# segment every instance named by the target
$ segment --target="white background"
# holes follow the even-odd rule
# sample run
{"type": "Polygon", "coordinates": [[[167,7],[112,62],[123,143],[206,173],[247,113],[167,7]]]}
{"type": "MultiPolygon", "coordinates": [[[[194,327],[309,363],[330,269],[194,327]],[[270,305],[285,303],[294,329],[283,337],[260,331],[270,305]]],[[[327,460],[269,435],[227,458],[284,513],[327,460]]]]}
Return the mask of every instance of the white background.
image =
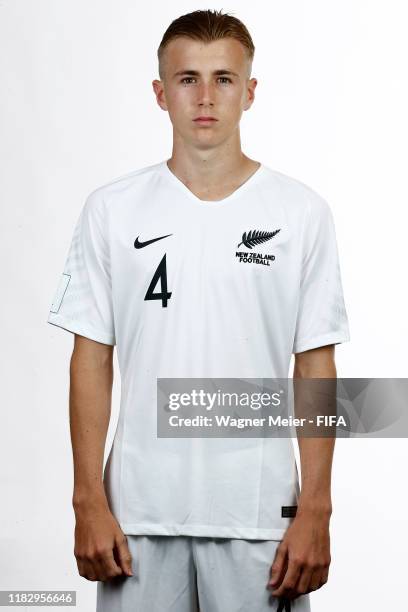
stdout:
{"type": "MultiPolygon", "coordinates": [[[[245,1],[206,6],[190,2],[140,3],[129,0],[0,0],[1,133],[0,150],[2,301],[1,466],[0,589],[77,589],[79,612],[91,612],[95,607],[96,584],[79,577],[73,552],[72,465],[68,418],[68,367],[74,336],[46,323],[49,307],[62,271],[75,223],[88,193],[118,176],[171,157],[171,123],[154,99],[151,82],[157,75],[156,50],[162,35],[173,18],[198,8],[222,8],[245,22],[257,46],[252,74],[258,78],[255,104],[243,115],[241,127],[243,149],[247,155],[308,184],[328,200],[334,215],[352,341],[336,348],[338,377],[406,377],[407,304],[407,65],[408,49],[406,4],[395,0],[339,0],[245,1]]],[[[405,602],[406,538],[406,440],[339,440],[333,469],[332,563],[328,584],[311,596],[313,612],[401,610],[405,602]]],[[[113,419],[109,434],[108,452],[117,417],[120,381],[116,370],[113,419]]]]}

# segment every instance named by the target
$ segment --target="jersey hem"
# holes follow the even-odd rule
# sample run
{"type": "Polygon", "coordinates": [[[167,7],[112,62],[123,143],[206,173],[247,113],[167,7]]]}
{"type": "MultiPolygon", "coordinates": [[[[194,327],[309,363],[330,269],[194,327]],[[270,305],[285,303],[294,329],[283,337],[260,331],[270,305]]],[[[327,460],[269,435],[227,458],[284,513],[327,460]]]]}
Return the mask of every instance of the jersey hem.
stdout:
{"type": "Polygon", "coordinates": [[[251,528],[244,528],[225,526],[193,525],[173,524],[169,525],[163,524],[137,523],[119,523],[122,530],[125,535],[152,535],[175,536],[183,535],[197,537],[215,537],[233,539],[258,540],[282,540],[286,531],[284,528],[267,529],[251,528]]]}
{"type": "Polygon", "coordinates": [[[114,345],[116,344],[115,337],[109,334],[90,329],[74,320],[71,320],[56,314],[50,313],[46,323],[54,325],[72,333],[75,333],[101,343],[115,346],[114,345]]]}
{"type": "Polygon", "coordinates": [[[337,344],[345,342],[350,341],[350,337],[349,333],[345,332],[340,333],[336,332],[332,332],[330,333],[321,335],[311,338],[300,341],[297,342],[293,347],[292,353],[298,353],[315,348],[332,344],[337,344]]]}

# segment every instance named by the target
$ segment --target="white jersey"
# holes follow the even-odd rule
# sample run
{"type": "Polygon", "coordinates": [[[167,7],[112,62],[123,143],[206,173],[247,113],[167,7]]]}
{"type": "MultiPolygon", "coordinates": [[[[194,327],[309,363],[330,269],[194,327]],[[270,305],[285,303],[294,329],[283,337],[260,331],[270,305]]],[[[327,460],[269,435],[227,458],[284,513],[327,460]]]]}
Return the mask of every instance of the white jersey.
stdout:
{"type": "Polygon", "coordinates": [[[133,172],[93,191],[88,197],[79,217],[63,272],[47,322],[104,344],[116,345],[121,377],[121,401],[118,425],[104,473],[104,483],[110,507],[125,534],[184,535],[252,539],[281,539],[292,519],[281,507],[298,505],[299,485],[292,438],[163,438],[157,436],[157,378],[288,378],[291,354],[350,340],[344,302],[332,212],[325,200],[305,184],[262,165],[242,186],[220,201],[202,201],[177,178],[164,161],[133,172]]]}

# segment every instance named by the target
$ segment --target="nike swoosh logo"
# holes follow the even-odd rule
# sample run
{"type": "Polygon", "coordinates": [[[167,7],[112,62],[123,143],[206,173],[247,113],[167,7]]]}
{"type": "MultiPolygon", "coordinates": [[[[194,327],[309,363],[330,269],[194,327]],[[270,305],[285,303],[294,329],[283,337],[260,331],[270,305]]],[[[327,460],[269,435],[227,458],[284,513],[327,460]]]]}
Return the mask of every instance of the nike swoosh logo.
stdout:
{"type": "Polygon", "coordinates": [[[155,238],[152,239],[144,242],[140,242],[139,239],[139,235],[136,239],[134,243],[134,247],[137,249],[143,248],[157,241],[165,238],[172,235],[173,234],[169,234],[167,235],[155,238]]]}

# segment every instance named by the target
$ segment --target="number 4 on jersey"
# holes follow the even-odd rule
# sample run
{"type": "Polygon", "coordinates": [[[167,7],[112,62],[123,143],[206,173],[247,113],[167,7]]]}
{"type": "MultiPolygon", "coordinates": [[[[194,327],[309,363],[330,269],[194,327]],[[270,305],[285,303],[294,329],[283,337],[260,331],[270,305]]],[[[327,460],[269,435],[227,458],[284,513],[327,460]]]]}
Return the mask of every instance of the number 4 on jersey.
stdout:
{"type": "Polygon", "coordinates": [[[157,268],[147,290],[144,300],[162,300],[162,307],[167,307],[167,301],[171,298],[172,293],[167,291],[167,283],[166,260],[166,255],[165,253],[157,268]],[[154,293],[153,291],[157,284],[160,279],[161,283],[161,292],[154,293]]]}

